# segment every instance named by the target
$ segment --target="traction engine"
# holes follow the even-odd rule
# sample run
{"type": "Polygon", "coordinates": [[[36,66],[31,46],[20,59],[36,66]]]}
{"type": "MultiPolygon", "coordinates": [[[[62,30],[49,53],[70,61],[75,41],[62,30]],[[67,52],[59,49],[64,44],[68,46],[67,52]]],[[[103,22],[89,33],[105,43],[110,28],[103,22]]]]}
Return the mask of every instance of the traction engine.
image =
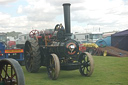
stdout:
{"type": "Polygon", "coordinates": [[[68,3],[64,4],[63,3],[64,11],[64,16],[65,24],[65,28],[61,25],[63,24],[57,24],[54,29],[53,31],[43,31],[39,32],[38,30],[32,30],[29,34],[32,39],[31,40],[27,40],[25,44],[24,52],[25,66],[28,72],[32,72],[33,73],[38,72],[38,71],[41,66],[47,66],[48,76],[53,80],[57,79],[59,75],[60,69],[63,70],[72,70],[79,69],[81,75],[85,76],[89,76],[93,73],[94,65],[93,59],[91,55],[89,53],[85,52],[83,53],[79,51],[79,45],[76,40],[71,39],[72,32],[71,34],[70,29],[70,4],[68,3]]]}

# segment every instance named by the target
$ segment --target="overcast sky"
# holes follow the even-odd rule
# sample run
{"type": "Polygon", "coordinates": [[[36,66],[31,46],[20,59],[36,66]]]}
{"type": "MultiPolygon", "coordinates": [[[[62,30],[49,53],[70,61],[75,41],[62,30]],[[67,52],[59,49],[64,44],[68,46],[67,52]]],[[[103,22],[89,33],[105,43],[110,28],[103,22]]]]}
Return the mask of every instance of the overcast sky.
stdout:
{"type": "Polygon", "coordinates": [[[120,31],[128,29],[128,0],[0,0],[0,32],[6,32],[15,31],[24,33],[28,33],[33,29],[41,30],[46,29],[54,29],[55,25],[61,23],[64,25],[63,9],[62,4],[65,3],[71,3],[71,31],[72,33],[77,32],[82,32],[80,33],[87,32],[94,32],[99,31],[99,27],[101,32],[118,31],[120,31]]]}

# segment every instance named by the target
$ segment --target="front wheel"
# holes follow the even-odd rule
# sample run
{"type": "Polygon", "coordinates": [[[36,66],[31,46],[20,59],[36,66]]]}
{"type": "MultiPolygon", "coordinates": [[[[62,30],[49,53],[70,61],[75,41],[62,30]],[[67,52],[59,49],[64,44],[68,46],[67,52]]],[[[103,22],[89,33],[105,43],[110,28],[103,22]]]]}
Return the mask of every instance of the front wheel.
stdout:
{"type": "Polygon", "coordinates": [[[81,75],[86,76],[91,76],[93,72],[94,68],[94,64],[92,56],[87,52],[83,52],[85,53],[81,53],[79,59],[80,65],[79,70],[81,74],[81,75]]]}
{"type": "Polygon", "coordinates": [[[47,67],[48,75],[52,80],[56,80],[58,78],[60,70],[60,63],[58,58],[56,54],[52,54],[49,56],[48,63],[47,67]]]}
{"type": "Polygon", "coordinates": [[[20,65],[16,60],[8,58],[9,59],[4,59],[0,60],[0,85],[25,85],[24,74],[22,69],[20,65]]]}

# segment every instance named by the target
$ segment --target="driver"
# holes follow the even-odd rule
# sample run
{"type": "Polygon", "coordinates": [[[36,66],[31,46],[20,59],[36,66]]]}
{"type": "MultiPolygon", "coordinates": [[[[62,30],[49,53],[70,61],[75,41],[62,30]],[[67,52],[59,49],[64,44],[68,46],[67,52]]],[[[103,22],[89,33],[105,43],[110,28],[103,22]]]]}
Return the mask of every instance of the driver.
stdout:
{"type": "Polygon", "coordinates": [[[54,31],[64,30],[64,28],[61,22],[59,25],[58,23],[55,27],[54,31]]]}
{"type": "Polygon", "coordinates": [[[60,24],[60,29],[64,30],[64,28],[62,24],[60,24]]]}

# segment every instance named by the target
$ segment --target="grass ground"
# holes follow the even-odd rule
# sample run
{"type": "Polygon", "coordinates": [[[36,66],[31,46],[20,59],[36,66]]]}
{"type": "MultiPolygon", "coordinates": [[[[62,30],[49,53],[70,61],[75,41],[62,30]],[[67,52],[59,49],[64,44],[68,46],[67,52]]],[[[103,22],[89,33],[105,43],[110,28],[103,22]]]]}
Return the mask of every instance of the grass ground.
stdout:
{"type": "Polygon", "coordinates": [[[56,80],[51,80],[48,78],[47,71],[45,67],[41,67],[38,73],[31,73],[27,72],[24,66],[22,67],[24,72],[26,85],[128,85],[128,57],[121,57],[123,58],[115,57],[109,57],[97,56],[93,56],[95,65],[94,71],[91,77],[84,77],[80,75],[79,70],[65,71],[61,70],[60,73],[59,78],[56,80]]]}

